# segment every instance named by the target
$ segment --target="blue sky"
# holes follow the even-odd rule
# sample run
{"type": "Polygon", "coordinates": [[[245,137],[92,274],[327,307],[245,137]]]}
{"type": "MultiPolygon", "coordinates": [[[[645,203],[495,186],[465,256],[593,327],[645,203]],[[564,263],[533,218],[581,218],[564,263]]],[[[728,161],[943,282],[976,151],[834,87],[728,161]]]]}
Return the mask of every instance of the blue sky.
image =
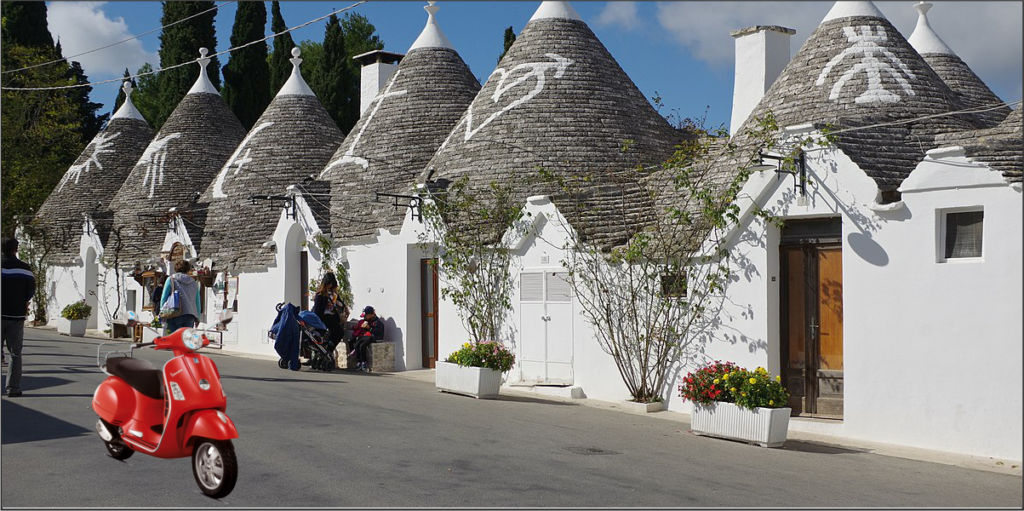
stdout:
{"type": "MultiPolygon", "coordinates": [[[[683,117],[700,117],[707,111],[708,125],[729,124],[733,83],[733,42],[729,31],[757,24],[783,25],[798,30],[791,43],[794,54],[832,6],[832,2],[611,2],[579,1],[574,7],[648,99],[657,93],[664,99],[664,115],[674,111],[683,117]]],[[[944,41],[1005,101],[1020,100],[1022,93],[1022,13],[1022,2],[938,2],[929,13],[930,24],[944,41]]],[[[50,32],[61,39],[65,55],[70,56],[160,27],[161,6],[159,1],[75,2],[48,2],[50,32]]],[[[504,29],[510,25],[518,35],[540,3],[535,1],[497,2],[441,2],[437,21],[475,75],[483,82],[494,68],[501,50],[504,29]]],[[[372,1],[353,10],[369,17],[389,51],[405,53],[426,22],[425,2],[372,1]]],[[[158,65],[159,30],[137,40],[77,58],[93,82],[120,77],[126,66],[134,73],[146,60],[158,65]]],[[[353,1],[281,1],[283,15],[288,26],[294,26],[355,2],[353,1]]],[[[874,2],[906,38],[913,32],[918,17],[911,1],[874,2]]],[[[231,2],[220,9],[216,18],[218,51],[227,49],[236,6],[231,2]]],[[[109,108],[115,98],[117,84],[105,84],[95,87],[91,98],[109,108]]],[[[325,21],[293,32],[295,40],[322,40],[325,21]]]]}

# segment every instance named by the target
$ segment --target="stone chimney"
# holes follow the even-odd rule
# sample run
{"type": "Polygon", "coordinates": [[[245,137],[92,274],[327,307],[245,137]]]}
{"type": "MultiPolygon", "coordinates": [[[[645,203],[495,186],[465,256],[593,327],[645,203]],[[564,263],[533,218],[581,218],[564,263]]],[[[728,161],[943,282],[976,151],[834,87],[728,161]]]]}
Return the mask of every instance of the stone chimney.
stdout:
{"type": "Polygon", "coordinates": [[[734,94],[730,127],[730,135],[736,136],[736,132],[747,119],[760,100],[789,62],[791,57],[790,39],[796,30],[779,26],[762,26],[758,25],[731,32],[736,41],[735,50],[735,73],[734,94]]]}
{"type": "Polygon", "coordinates": [[[399,63],[405,55],[381,50],[376,50],[352,57],[361,63],[361,79],[360,116],[364,113],[378,93],[397,69],[399,63]]]}

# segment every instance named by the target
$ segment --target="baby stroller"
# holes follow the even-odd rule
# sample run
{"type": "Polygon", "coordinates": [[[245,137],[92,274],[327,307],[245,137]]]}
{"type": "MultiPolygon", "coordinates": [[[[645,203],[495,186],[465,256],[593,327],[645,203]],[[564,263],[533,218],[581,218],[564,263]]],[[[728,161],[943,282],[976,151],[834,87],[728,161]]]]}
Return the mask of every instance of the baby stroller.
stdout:
{"type": "Polygon", "coordinates": [[[310,367],[315,370],[326,371],[332,371],[336,366],[335,346],[331,340],[328,329],[313,311],[301,311],[298,316],[298,323],[300,327],[300,356],[310,359],[310,367]]]}

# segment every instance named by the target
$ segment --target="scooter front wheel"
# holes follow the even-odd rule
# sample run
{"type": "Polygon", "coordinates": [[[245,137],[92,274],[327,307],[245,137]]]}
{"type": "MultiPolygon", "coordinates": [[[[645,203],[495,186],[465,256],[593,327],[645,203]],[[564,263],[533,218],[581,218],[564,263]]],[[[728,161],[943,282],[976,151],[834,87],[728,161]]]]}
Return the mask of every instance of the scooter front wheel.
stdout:
{"type": "Polygon", "coordinates": [[[131,457],[135,451],[130,448],[110,442],[105,442],[105,445],[111,457],[117,460],[125,460],[131,457]]]}
{"type": "Polygon", "coordinates": [[[223,498],[232,492],[237,480],[237,460],[233,446],[230,440],[199,439],[193,452],[192,459],[193,474],[197,483],[204,494],[213,498],[223,498]]]}

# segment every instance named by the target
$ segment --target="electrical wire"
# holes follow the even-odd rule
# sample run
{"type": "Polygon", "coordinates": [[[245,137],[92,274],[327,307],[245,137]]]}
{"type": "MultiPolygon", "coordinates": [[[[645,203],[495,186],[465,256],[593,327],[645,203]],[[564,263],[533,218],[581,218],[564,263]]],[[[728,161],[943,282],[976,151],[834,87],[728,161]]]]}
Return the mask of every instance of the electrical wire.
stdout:
{"type": "Polygon", "coordinates": [[[1021,104],[1023,100],[1015,100],[1017,101],[1005,102],[986,107],[975,107],[956,111],[933,114],[911,119],[881,123],[870,125],[847,128],[828,132],[832,135],[881,127],[886,127],[912,123],[928,119],[954,115],[980,113],[1000,109],[1004,107],[1010,107],[1021,104]]]}
{"type": "Polygon", "coordinates": [[[74,55],[13,70],[3,71],[3,74],[13,73],[66,61],[84,55],[92,53],[112,47],[144,36],[210,12],[218,9],[237,0],[229,0],[212,8],[171,23],[126,39],[74,55]]]}
{"type": "MultiPolygon", "coordinates": [[[[120,82],[169,70],[193,64],[197,62],[202,58],[198,58],[168,67],[124,77],[82,84],[52,87],[2,87],[0,90],[21,91],[38,91],[63,90],[93,86],[116,82],[120,82]]],[[[371,0],[363,0],[344,8],[334,10],[330,13],[285,30],[245,44],[206,56],[205,58],[211,58],[223,55],[252,45],[257,44],[304,27],[327,18],[333,15],[349,10],[366,3],[371,0]]]]}

